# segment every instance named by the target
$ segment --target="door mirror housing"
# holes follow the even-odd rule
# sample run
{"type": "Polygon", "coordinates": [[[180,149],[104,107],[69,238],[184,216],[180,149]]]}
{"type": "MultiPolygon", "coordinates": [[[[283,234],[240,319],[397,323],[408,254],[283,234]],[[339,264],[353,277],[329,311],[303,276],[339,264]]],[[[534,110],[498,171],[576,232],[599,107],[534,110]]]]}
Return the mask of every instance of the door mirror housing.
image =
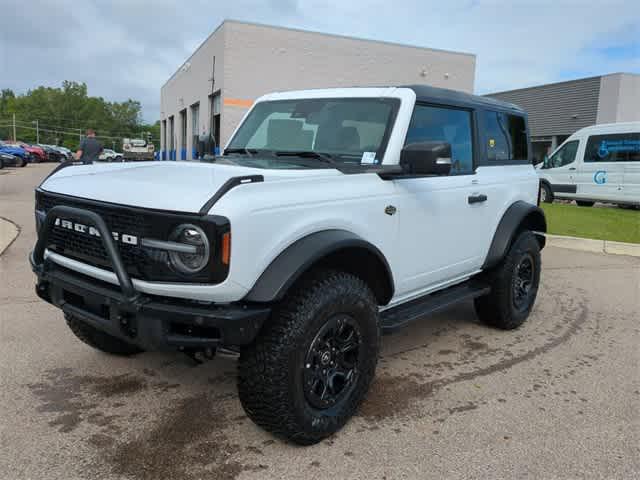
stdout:
{"type": "Polygon", "coordinates": [[[543,158],[542,164],[543,164],[541,168],[543,169],[547,169],[550,168],[549,158],[548,155],[545,154],[543,158]]]}
{"type": "Polygon", "coordinates": [[[449,175],[452,166],[451,155],[451,144],[444,142],[421,142],[406,145],[401,151],[400,160],[400,165],[404,174],[423,175],[449,175]]]}

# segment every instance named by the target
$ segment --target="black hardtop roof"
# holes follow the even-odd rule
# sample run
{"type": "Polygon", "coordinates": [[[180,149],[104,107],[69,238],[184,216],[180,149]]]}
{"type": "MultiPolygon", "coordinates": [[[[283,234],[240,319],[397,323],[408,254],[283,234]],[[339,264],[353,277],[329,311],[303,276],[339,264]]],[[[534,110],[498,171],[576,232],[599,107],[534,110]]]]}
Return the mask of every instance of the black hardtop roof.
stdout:
{"type": "Polygon", "coordinates": [[[402,87],[411,89],[415,92],[418,102],[452,105],[469,108],[481,106],[487,108],[496,109],[524,114],[526,113],[523,109],[514,104],[491,98],[478,96],[458,91],[434,87],[426,85],[407,85],[402,87]]]}

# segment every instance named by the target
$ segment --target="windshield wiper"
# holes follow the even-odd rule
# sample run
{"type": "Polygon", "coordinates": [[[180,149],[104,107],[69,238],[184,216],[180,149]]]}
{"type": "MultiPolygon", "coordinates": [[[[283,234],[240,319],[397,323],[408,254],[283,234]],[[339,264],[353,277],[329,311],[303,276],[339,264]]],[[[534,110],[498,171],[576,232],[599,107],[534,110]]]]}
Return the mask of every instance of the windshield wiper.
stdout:
{"type": "Polygon", "coordinates": [[[340,163],[335,161],[330,154],[313,151],[277,151],[273,153],[277,156],[293,156],[303,158],[311,158],[316,159],[329,164],[338,168],[340,165],[340,163]]]}
{"type": "Polygon", "coordinates": [[[228,153],[244,154],[249,155],[251,156],[258,152],[257,151],[256,149],[244,148],[228,148],[224,150],[223,155],[230,154],[228,153]]]}

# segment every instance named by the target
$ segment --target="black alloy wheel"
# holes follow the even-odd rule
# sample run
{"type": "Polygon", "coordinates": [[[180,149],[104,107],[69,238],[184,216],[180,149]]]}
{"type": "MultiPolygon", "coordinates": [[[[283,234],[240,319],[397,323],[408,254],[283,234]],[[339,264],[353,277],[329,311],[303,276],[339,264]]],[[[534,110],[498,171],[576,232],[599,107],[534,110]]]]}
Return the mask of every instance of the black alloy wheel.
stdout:
{"type": "Polygon", "coordinates": [[[513,277],[512,290],[513,288],[512,297],[514,306],[517,311],[524,311],[528,309],[532,300],[532,288],[535,276],[535,263],[531,253],[525,252],[516,264],[513,277]]]}
{"type": "Polygon", "coordinates": [[[303,379],[305,397],[311,406],[320,410],[331,408],[349,395],[357,381],[361,352],[362,333],[356,321],[350,316],[346,314],[338,314],[330,319],[322,326],[309,346],[304,362],[303,379]]]}

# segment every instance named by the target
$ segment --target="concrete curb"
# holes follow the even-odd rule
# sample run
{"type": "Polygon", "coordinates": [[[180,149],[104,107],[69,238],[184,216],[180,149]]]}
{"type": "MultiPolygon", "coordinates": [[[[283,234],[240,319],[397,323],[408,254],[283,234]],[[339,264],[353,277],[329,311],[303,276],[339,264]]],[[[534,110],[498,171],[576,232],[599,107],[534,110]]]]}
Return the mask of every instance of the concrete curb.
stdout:
{"type": "Polygon", "coordinates": [[[20,228],[16,224],[9,220],[4,218],[0,217],[0,254],[1,256],[4,252],[13,242],[18,236],[20,232],[20,228]]]}
{"type": "Polygon", "coordinates": [[[598,253],[602,253],[640,257],[640,244],[629,243],[581,238],[575,237],[546,234],[547,245],[557,247],[598,253]]]}

